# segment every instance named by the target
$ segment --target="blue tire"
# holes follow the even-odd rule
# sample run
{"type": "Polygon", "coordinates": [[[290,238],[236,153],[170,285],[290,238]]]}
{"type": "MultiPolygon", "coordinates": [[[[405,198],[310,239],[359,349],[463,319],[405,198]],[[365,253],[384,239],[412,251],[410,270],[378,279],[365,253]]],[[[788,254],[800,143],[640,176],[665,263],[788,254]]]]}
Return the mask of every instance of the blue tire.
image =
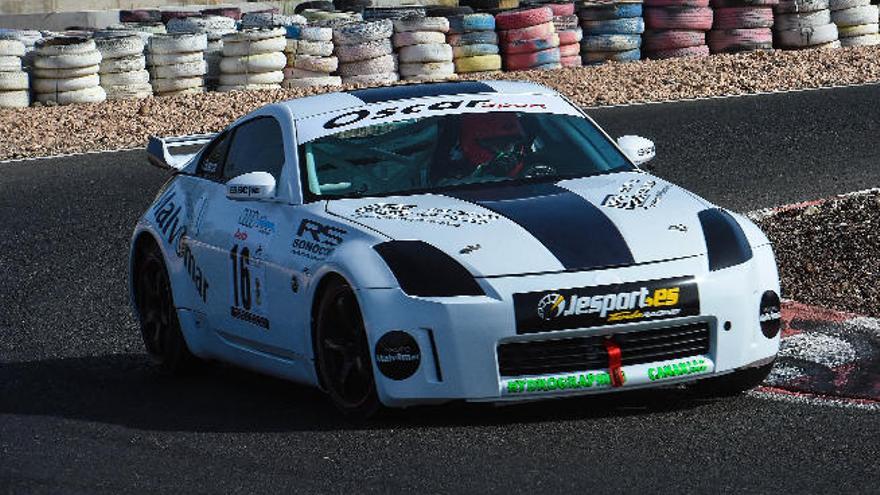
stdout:
{"type": "Polygon", "coordinates": [[[634,50],[618,51],[596,51],[584,52],[582,56],[584,63],[596,64],[611,60],[624,62],[625,61],[635,61],[640,60],[641,54],[639,49],[632,49],[634,50]]]}
{"type": "Polygon", "coordinates": [[[581,43],[582,51],[623,51],[637,49],[641,47],[641,35],[615,34],[601,34],[599,35],[585,35],[581,43]]]}
{"type": "Polygon", "coordinates": [[[645,30],[645,21],[640,17],[629,18],[591,21],[583,21],[581,24],[584,33],[589,35],[596,34],[642,34],[645,30]]]}
{"type": "Polygon", "coordinates": [[[467,15],[452,16],[448,18],[450,26],[450,33],[460,33],[476,31],[495,31],[495,18],[490,14],[465,14],[467,15]]]}
{"type": "Polygon", "coordinates": [[[301,37],[302,25],[291,25],[285,26],[286,34],[285,38],[292,39],[300,39],[301,37]]]}
{"type": "Polygon", "coordinates": [[[609,5],[594,6],[583,8],[578,12],[580,19],[585,20],[608,20],[628,18],[642,17],[642,4],[607,4],[609,5]]]}

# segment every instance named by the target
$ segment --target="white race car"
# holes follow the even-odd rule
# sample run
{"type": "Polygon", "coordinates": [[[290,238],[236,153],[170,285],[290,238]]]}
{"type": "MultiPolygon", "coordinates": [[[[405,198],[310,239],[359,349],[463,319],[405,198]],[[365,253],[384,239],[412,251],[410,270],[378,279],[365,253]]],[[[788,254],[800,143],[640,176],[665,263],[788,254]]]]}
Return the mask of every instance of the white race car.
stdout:
{"type": "Polygon", "coordinates": [[[149,140],[150,161],[175,171],[134,229],[130,255],[130,292],[147,350],[167,372],[179,372],[199,358],[223,361],[323,389],[343,412],[364,417],[380,408],[458,400],[501,403],[660,386],[695,381],[719,393],[745,390],[765,378],[779,349],[780,307],[778,274],[770,242],[753,223],[637,168],[655,154],[651,141],[631,135],[614,142],[584,113],[556,92],[534,84],[492,81],[411,85],[327,94],[268,105],[236,121],[220,134],[149,140]]]}

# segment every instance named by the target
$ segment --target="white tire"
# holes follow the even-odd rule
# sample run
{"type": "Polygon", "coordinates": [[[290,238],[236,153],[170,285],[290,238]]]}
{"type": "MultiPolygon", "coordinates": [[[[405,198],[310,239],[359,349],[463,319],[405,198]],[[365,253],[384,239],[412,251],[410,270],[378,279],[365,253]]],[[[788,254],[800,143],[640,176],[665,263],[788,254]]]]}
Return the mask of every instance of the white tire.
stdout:
{"type": "Polygon", "coordinates": [[[471,45],[464,45],[453,47],[453,55],[455,59],[462,58],[486,55],[492,55],[500,53],[498,45],[492,44],[473,44],[471,45]]]}
{"type": "Polygon", "coordinates": [[[428,63],[403,63],[399,64],[399,73],[402,77],[409,78],[415,76],[420,76],[441,77],[451,75],[456,71],[453,62],[430,62],[428,63]]]}
{"type": "Polygon", "coordinates": [[[453,55],[451,46],[447,44],[422,44],[408,46],[401,48],[399,52],[400,61],[405,63],[424,62],[448,62],[453,60],[453,55]]]}
{"type": "Polygon", "coordinates": [[[49,79],[35,78],[33,82],[33,88],[36,93],[49,93],[75,91],[99,86],[100,80],[98,75],[94,74],[90,75],[66,79],[49,79]]]}
{"type": "Polygon", "coordinates": [[[835,24],[831,23],[823,26],[794,30],[777,31],[776,35],[781,45],[787,47],[810,47],[836,41],[838,37],[837,28],[835,24]]]}
{"type": "Polygon", "coordinates": [[[829,5],[829,0],[780,0],[779,3],[774,6],[774,13],[793,13],[798,12],[802,13],[811,12],[828,9],[829,5]]]}
{"type": "Polygon", "coordinates": [[[846,9],[863,6],[870,5],[870,0],[829,0],[829,8],[833,11],[846,9]]]}
{"type": "Polygon", "coordinates": [[[225,57],[221,60],[220,67],[222,73],[232,73],[230,74],[257,72],[266,72],[283,70],[287,63],[287,57],[281,52],[270,53],[239,57],[225,57]]]}
{"type": "Polygon", "coordinates": [[[383,56],[365,60],[340,64],[337,72],[339,75],[349,77],[353,76],[379,74],[395,72],[397,68],[395,58],[391,55],[385,55],[383,56]]]}
{"type": "Polygon", "coordinates": [[[142,55],[145,47],[144,42],[136,35],[122,35],[120,36],[112,36],[97,38],[95,41],[98,51],[101,52],[103,60],[115,59],[137,55],[142,55]]]}
{"type": "Polygon", "coordinates": [[[864,25],[838,27],[839,38],[841,39],[849,37],[862,36],[872,34],[877,34],[880,30],[880,25],[876,24],[866,24],[864,25]]]}
{"type": "Polygon", "coordinates": [[[155,66],[151,67],[150,72],[151,76],[158,79],[179,78],[188,78],[202,76],[207,72],[207,63],[203,60],[198,61],[178,64],[155,66]]]}
{"type": "Polygon", "coordinates": [[[221,74],[219,77],[219,83],[223,86],[233,86],[257,84],[280,84],[284,79],[284,73],[281,71],[246,74],[221,74]]]}
{"type": "Polygon", "coordinates": [[[297,55],[329,56],[333,54],[334,44],[330,41],[315,41],[299,40],[297,51],[297,55]]]}
{"type": "Polygon", "coordinates": [[[241,21],[241,25],[246,28],[269,28],[277,26],[304,25],[307,23],[307,19],[300,15],[288,15],[271,12],[248,12],[243,15],[241,21]]]}
{"type": "Polygon", "coordinates": [[[64,69],[82,67],[88,67],[100,64],[102,60],[100,52],[96,51],[82,53],[48,56],[36,56],[34,60],[34,66],[38,68],[60,69],[64,69]]]}
{"type": "Polygon", "coordinates": [[[282,27],[276,27],[274,28],[260,28],[244,29],[238,32],[228,34],[223,36],[224,43],[231,42],[240,42],[265,40],[275,38],[284,38],[286,34],[286,30],[282,27]]]}
{"type": "Polygon", "coordinates": [[[198,87],[193,87],[181,89],[154,93],[160,97],[167,97],[187,95],[196,94],[200,94],[205,92],[205,88],[200,86],[198,87]]]}
{"type": "Polygon", "coordinates": [[[310,26],[311,27],[305,27],[300,30],[300,39],[308,41],[332,41],[332,29],[330,28],[310,26]]]}
{"type": "Polygon", "coordinates": [[[32,71],[33,76],[38,78],[53,79],[63,79],[86,76],[99,73],[100,69],[100,65],[95,65],[91,66],[66,69],[49,69],[33,68],[32,71]]]}
{"type": "Polygon", "coordinates": [[[168,21],[166,28],[168,32],[203,32],[209,35],[212,33],[223,32],[223,33],[234,32],[236,28],[236,21],[230,17],[211,15],[189,17],[175,18],[168,21]]]}
{"type": "Polygon", "coordinates": [[[152,96],[153,92],[152,85],[148,84],[137,84],[129,85],[109,86],[104,88],[107,96],[107,100],[118,100],[143,99],[152,96]]]}
{"type": "Polygon", "coordinates": [[[792,30],[810,28],[825,25],[831,23],[831,12],[828,10],[820,10],[820,11],[798,14],[777,14],[774,18],[774,29],[779,31],[786,30],[792,30]]]}
{"type": "Polygon", "coordinates": [[[27,90],[29,87],[29,81],[28,74],[22,71],[16,71],[12,72],[0,72],[0,91],[27,90]]]}
{"type": "Polygon", "coordinates": [[[201,87],[204,85],[204,81],[202,77],[195,77],[191,78],[159,79],[151,79],[150,83],[153,88],[155,93],[166,93],[172,91],[177,91],[185,89],[201,87]]]}
{"type": "Polygon", "coordinates": [[[0,39],[0,56],[12,56],[19,57],[24,56],[26,51],[25,46],[21,41],[12,39],[0,39]]]}
{"type": "Polygon", "coordinates": [[[393,52],[392,45],[389,39],[381,39],[367,42],[355,45],[338,45],[336,48],[336,55],[341,62],[352,62],[374,58],[390,54],[393,52]]]}
{"type": "Polygon", "coordinates": [[[393,44],[395,48],[420,44],[441,44],[446,43],[446,37],[444,33],[433,31],[411,31],[409,32],[401,32],[393,34],[393,44]]]}
{"type": "Polygon", "coordinates": [[[449,22],[447,18],[443,17],[410,17],[412,18],[397,19],[393,21],[394,31],[397,32],[420,31],[431,31],[445,33],[449,31],[449,22]]]}
{"type": "Polygon", "coordinates": [[[52,56],[69,55],[89,53],[96,50],[96,46],[94,40],[80,37],[64,36],[44,39],[37,42],[35,48],[37,55],[44,56],[52,56]]]}
{"type": "Polygon", "coordinates": [[[372,85],[381,84],[387,84],[399,81],[399,75],[395,72],[387,72],[389,73],[374,74],[358,75],[341,77],[344,84],[368,84],[372,85]]]}
{"type": "Polygon", "coordinates": [[[869,34],[865,35],[842,38],[840,40],[841,46],[845,47],[854,46],[874,46],[880,44],[880,34],[869,34]]]}
{"type": "Polygon", "coordinates": [[[150,76],[149,71],[143,70],[136,71],[115,73],[100,74],[100,83],[102,87],[115,86],[123,86],[149,84],[150,76]]]}
{"type": "Polygon", "coordinates": [[[296,56],[293,67],[300,69],[328,74],[338,70],[339,61],[337,57],[322,57],[296,56]]]}
{"type": "Polygon", "coordinates": [[[30,104],[29,92],[25,90],[21,91],[0,91],[0,108],[27,108],[30,104]]]}
{"type": "Polygon", "coordinates": [[[393,26],[391,21],[386,19],[375,21],[369,21],[349,23],[338,27],[333,30],[333,41],[339,44],[357,44],[391,37],[393,30],[393,26]]]}
{"type": "MultiPolygon", "coordinates": [[[[223,55],[228,57],[237,56],[243,56],[286,51],[289,41],[297,41],[295,40],[287,40],[283,37],[277,37],[259,40],[249,41],[224,41],[222,49],[223,55]]],[[[297,42],[294,46],[299,46],[297,42]]]]}
{"type": "Polygon", "coordinates": [[[284,80],[283,87],[288,88],[317,87],[320,86],[342,86],[342,79],[338,76],[325,76],[323,77],[316,77],[292,79],[284,80]]]}
{"type": "Polygon", "coordinates": [[[808,47],[810,49],[822,50],[827,49],[837,49],[842,47],[842,43],[838,40],[808,47]]]}
{"type": "Polygon", "coordinates": [[[426,75],[408,76],[402,79],[409,81],[429,82],[446,81],[453,81],[458,79],[458,75],[454,73],[450,74],[436,75],[426,75]]]}
{"type": "Polygon", "coordinates": [[[203,33],[175,33],[173,34],[156,34],[149,39],[147,48],[150,53],[157,54],[184,53],[204,51],[207,47],[207,36],[203,33]]]}
{"type": "Polygon", "coordinates": [[[21,58],[17,56],[0,56],[0,72],[20,71],[22,67],[21,58]]]}
{"type": "Polygon", "coordinates": [[[78,103],[99,103],[106,100],[106,93],[104,89],[99,86],[78,90],[53,93],[37,94],[37,101],[45,103],[50,102],[54,102],[60,105],[64,105],[78,103]]]}
{"type": "Polygon", "coordinates": [[[144,55],[134,55],[132,56],[118,58],[104,59],[99,65],[99,73],[115,73],[136,71],[145,69],[146,64],[144,55]]]}
{"type": "Polygon", "coordinates": [[[204,54],[201,50],[196,52],[182,53],[169,53],[165,54],[153,53],[148,53],[146,56],[146,61],[147,65],[151,66],[172,65],[186,63],[196,62],[204,60],[204,54]]]}
{"type": "Polygon", "coordinates": [[[326,77],[329,75],[328,73],[318,72],[291,67],[289,68],[285,68],[283,72],[285,79],[317,78],[326,77]]]}
{"type": "Polygon", "coordinates": [[[835,11],[831,13],[831,18],[833,22],[839,26],[852,26],[878,23],[878,6],[874,5],[868,5],[835,11]]]}
{"type": "Polygon", "coordinates": [[[218,86],[217,91],[220,92],[251,91],[274,90],[282,89],[280,84],[249,84],[247,85],[222,85],[218,86]]]}

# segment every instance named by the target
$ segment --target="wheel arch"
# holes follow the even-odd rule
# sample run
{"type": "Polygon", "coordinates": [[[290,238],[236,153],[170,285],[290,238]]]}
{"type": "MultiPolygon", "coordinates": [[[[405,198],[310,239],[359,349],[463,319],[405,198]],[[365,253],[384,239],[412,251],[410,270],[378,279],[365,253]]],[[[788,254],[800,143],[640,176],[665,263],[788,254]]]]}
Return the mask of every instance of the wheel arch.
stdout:
{"type": "Polygon", "coordinates": [[[309,333],[310,349],[312,353],[312,364],[315,375],[315,381],[320,389],[325,390],[325,386],[317,369],[317,352],[316,343],[317,321],[317,315],[320,303],[332,281],[340,281],[352,287],[353,287],[350,281],[338,271],[328,271],[322,274],[315,287],[309,308],[309,333]]]}
{"type": "Polygon", "coordinates": [[[136,299],[136,279],[138,272],[139,263],[141,259],[141,255],[149,246],[154,246],[161,251],[161,244],[149,230],[142,229],[134,233],[131,244],[129,259],[128,279],[129,297],[129,302],[136,317],[139,317],[136,299]]]}

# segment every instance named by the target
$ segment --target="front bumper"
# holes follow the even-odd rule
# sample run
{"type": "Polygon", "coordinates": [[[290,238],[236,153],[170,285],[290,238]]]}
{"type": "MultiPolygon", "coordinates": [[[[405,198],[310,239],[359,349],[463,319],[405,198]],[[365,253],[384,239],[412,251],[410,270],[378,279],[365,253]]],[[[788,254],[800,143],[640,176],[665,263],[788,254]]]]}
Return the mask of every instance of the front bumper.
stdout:
{"type": "Polygon", "coordinates": [[[446,298],[421,298],[408,296],[398,289],[365,289],[358,292],[371,347],[387,332],[401,330],[411,335],[419,346],[420,362],[415,374],[403,380],[390,379],[377,371],[376,378],[380,399],[386,406],[400,406],[461,400],[484,402],[504,402],[568,396],[665,385],[727,373],[773,357],[779,350],[779,335],[768,339],[762,334],[758,318],[761,295],[767,290],[780,291],[773,252],[768,245],[754,248],[754,257],[746,263],[714,272],[708,272],[705,257],[701,256],[666,262],[599,271],[496,278],[479,280],[487,295],[446,298]],[[693,276],[699,289],[700,310],[698,315],[660,320],[523,334],[517,334],[513,306],[513,294],[663,279],[693,276]],[[498,347],[506,343],[555,340],[613,335],[632,332],[643,332],[695,324],[708,328],[709,344],[707,351],[687,356],[622,366],[623,382],[612,385],[608,368],[600,366],[535,375],[507,376],[499,371],[498,347]]]}

